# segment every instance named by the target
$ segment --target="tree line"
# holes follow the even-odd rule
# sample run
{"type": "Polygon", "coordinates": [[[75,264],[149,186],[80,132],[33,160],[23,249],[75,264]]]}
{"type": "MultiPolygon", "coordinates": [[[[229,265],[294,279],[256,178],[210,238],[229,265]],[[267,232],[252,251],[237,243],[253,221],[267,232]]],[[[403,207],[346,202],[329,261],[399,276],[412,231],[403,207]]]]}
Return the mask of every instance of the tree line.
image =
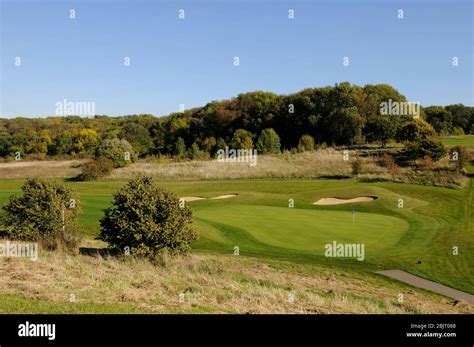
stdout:
{"type": "MultiPolygon", "coordinates": [[[[215,155],[216,151],[227,146],[234,148],[255,148],[261,153],[271,153],[286,149],[312,149],[315,145],[342,146],[377,143],[383,146],[390,140],[404,141],[403,130],[413,119],[413,115],[381,113],[381,105],[388,102],[393,103],[407,102],[407,98],[388,84],[358,86],[345,82],[332,86],[305,89],[289,95],[282,95],[261,91],[243,93],[231,99],[211,102],[203,106],[159,117],[147,114],[113,117],[100,115],[90,118],[76,116],[33,118],[0,119],[0,156],[5,158],[15,156],[41,158],[49,156],[72,157],[92,157],[104,141],[118,139],[131,145],[136,156],[143,157],[150,155],[166,155],[196,159],[215,155]]],[[[428,123],[433,132],[441,135],[474,133],[474,107],[457,105],[421,107],[419,117],[428,123]]]]}

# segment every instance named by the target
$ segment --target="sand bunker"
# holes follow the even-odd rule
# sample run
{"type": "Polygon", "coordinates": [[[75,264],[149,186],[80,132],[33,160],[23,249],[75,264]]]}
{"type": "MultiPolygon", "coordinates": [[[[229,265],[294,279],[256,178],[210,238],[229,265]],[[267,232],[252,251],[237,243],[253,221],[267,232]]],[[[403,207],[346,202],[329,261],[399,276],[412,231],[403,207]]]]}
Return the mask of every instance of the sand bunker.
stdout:
{"type": "Polygon", "coordinates": [[[234,197],[238,196],[235,194],[230,194],[226,195],[223,195],[211,198],[212,199],[225,199],[234,197]]]}
{"type": "Polygon", "coordinates": [[[350,199],[332,198],[323,198],[312,204],[317,205],[334,205],[351,203],[362,202],[368,202],[372,201],[376,199],[376,197],[366,196],[362,197],[358,197],[350,199]]]}
{"type": "MultiPolygon", "coordinates": [[[[191,202],[193,201],[204,200],[208,198],[200,197],[190,196],[186,196],[184,197],[180,197],[180,199],[186,202],[191,202]]],[[[223,195],[215,197],[209,198],[210,199],[225,199],[235,197],[238,195],[234,194],[226,194],[228,195],[223,195]]]]}
{"type": "Polygon", "coordinates": [[[186,196],[184,197],[180,197],[180,199],[186,202],[196,201],[199,200],[203,200],[207,198],[200,197],[190,196],[186,196]]]}

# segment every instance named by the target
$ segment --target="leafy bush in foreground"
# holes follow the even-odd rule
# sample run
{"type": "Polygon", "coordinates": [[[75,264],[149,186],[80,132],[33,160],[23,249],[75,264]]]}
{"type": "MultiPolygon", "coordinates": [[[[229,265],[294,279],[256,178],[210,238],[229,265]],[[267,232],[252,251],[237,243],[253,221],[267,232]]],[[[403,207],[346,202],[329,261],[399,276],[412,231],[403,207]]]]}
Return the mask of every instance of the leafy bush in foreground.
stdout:
{"type": "Polygon", "coordinates": [[[55,248],[60,244],[68,248],[74,247],[77,242],[72,232],[76,227],[75,219],[80,213],[79,200],[75,192],[70,188],[62,184],[52,180],[35,178],[27,181],[21,188],[23,196],[12,195],[9,200],[3,208],[6,214],[2,219],[2,223],[6,228],[6,232],[9,237],[13,239],[29,241],[41,241],[46,247],[55,248]]]}
{"type": "Polygon", "coordinates": [[[180,254],[189,252],[191,242],[197,238],[196,232],[191,228],[192,218],[192,212],[187,206],[181,205],[179,199],[176,195],[156,186],[150,177],[139,177],[132,180],[114,195],[112,207],[108,208],[100,222],[101,230],[99,238],[109,243],[112,248],[122,251],[127,251],[127,246],[131,254],[153,258],[164,250],[172,254],[180,254]]]}

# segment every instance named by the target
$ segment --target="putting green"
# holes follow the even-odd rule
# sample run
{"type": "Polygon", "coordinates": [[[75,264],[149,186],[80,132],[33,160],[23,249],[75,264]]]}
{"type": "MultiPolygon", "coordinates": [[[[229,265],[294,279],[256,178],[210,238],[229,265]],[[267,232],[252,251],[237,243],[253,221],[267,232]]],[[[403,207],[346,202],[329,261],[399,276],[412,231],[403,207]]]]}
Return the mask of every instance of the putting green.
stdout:
{"type": "MultiPolygon", "coordinates": [[[[335,241],[339,243],[364,243],[368,253],[373,255],[396,244],[400,238],[409,229],[409,224],[404,220],[389,216],[378,214],[359,212],[355,213],[355,222],[353,226],[353,218],[350,208],[346,211],[337,211],[298,209],[255,205],[253,206],[232,204],[225,206],[221,205],[211,206],[195,211],[200,222],[196,227],[205,238],[210,228],[203,227],[203,224],[214,222],[223,224],[244,230],[260,241],[270,245],[291,249],[322,252],[325,244],[335,241]]],[[[208,236],[216,241],[215,228],[211,228],[214,233],[208,236]]]]}

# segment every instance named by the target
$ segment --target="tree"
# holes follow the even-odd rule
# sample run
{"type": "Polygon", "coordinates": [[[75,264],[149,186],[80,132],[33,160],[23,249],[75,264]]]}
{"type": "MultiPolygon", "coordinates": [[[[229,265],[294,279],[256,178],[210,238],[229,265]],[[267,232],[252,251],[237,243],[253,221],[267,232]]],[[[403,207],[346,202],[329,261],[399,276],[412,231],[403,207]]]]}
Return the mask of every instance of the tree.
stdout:
{"type": "Polygon", "coordinates": [[[45,245],[54,248],[61,244],[67,247],[74,246],[77,241],[73,235],[77,225],[75,221],[76,217],[80,214],[80,206],[77,194],[70,188],[62,184],[52,180],[35,178],[27,181],[21,188],[23,195],[21,196],[13,195],[2,209],[7,213],[2,219],[3,224],[6,228],[6,232],[9,237],[15,239],[29,241],[40,241],[45,245]]]}
{"type": "Polygon", "coordinates": [[[427,122],[430,123],[437,133],[440,134],[442,133],[447,134],[451,132],[453,127],[452,124],[452,116],[450,112],[441,106],[431,106],[423,109],[425,114],[427,122]]]}
{"type": "Polygon", "coordinates": [[[151,178],[142,176],[129,181],[127,185],[114,194],[112,206],[105,210],[104,217],[100,220],[101,229],[99,238],[108,243],[114,249],[123,251],[128,247],[132,255],[146,256],[152,258],[161,252],[166,250],[172,254],[187,253],[190,248],[190,243],[197,238],[197,233],[191,228],[192,218],[192,211],[186,206],[181,204],[179,198],[174,194],[156,186],[151,178]]]}
{"type": "Polygon", "coordinates": [[[126,166],[133,162],[137,159],[136,155],[132,147],[128,141],[124,139],[118,139],[116,138],[111,140],[107,139],[103,141],[97,149],[96,153],[95,158],[105,157],[112,161],[114,168],[117,168],[126,166]]]}
{"type": "Polygon", "coordinates": [[[69,155],[73,153],[75,148],[74,141],[74,135],[71,131],[65,130],[64,129],[53,141],[53,143],[51,147],[51,154],[54,155],[69,155]]]}
{"type": "Polygon", "coordinates": [[[400,141],[417,142],[435,135],[435,132],[432,126],[424,120],[420,118],[409,120],[402,122],[402,123],[398,133],[398,138],[400,141]]]}
{"type": "Polygon", "coordinates": [[[210,154],[213,154],[216,148],[217,142],[215,138],[216,137],[210,136],[212,137],[206,137],[202,142],[202,146],[203,150],[210,154]]]}
{"type": "Polygon", "coordinates": [[[189,150],[189,158],[192,160],[201,160],[207,158],[207,154],[200,149],[198,144],[196,143],[198,142],[194,142],[191,146],[189,150]]]}
{"type": "Polygon", "coordinates": [[[359,114],[355,106],[348,108],[337,108],[333,110],[325,120],[327,134],[329,142],[339,145],[348,144],[352,144],[360,142],[362,133],[363,119],[359,114]]]}
{"type": "Polygon", "coordinates": [[[127,140],[132,146],[137,153],[138,156],[142,156],[146,155],[151,152],[153,146],[153,142],[150,135],[148,131],[144,126],[134,122],[128,122],[122,129],[119,135],[119,137],[127,140]]]}
{"type": "Polygon", "coordinates": [[[463,129],[464,133],[468,134],[470,133],[474,133],[474,107],[469,107],[462,104],[457,104],[453,105],[449,105],[444,108],[451,113],[452,117],[452,123],[453,127],[459,127],[463,129]]]}
{"type": "Polygon", "coordinates": [[[235,120],[236,126],[240,127],[254,133],[258,133],[267,126],[278,111],[279,108],[278,103],[278,96],[274,93],[259,91],[241,94],[237,97],[239,116],[239,118],[235,120]]]}
{"type": "Polygon", "coordinates": [[[249,131],[242,129],[237,129],[234,133],[233,138],[232,136],[231,146],[235,149],[253,149],[253,136],[249,131]]]}
{"type": "Polygon", "coordinates": [[[93,153],[96,148],[98,141],[98,136],[97,132],[93,129],[81,129],[76,135],[74,139],[74,154],[89,154],[93,153]]]}
{"type": "Polygon", "coordinates": [[[267,128],[262,131],[259,137],[257,142],[256,147],[259,152],[263,154],[269,154],[278,153],[280,150],[280,138],[276,132],[271,128],[267,128]]]}
{"type": "Polygon", "coordinates": [[[312,136],[308,135],[302,135],[299,141],[298,146],[298,151],[302,152],[305,151],[310,151],[314,150],[315,146],[314,140],[312,136]]]}
{"type": "Polygon", "coordinates": [[[174,153],[177,157],[182,158],[185,156],[186,150],[186,146],[184,141],[183,138],[179,137],[176,142],[175,147],[174,153]]]}
{"type": "Polygon", "coordinates": [[[12,154],[11,153],[10,149],[12,145],[12,141],[10,136],[6,134],[1,134],[0,137],[0,156],[5,157],[6,157],[12,154]]]}
{"type": "Polygon", "coordinates": [[[367,140],[370,142],[380,142],[382,147],[386,146],[387,142],[395,137],[397,128],[397,124],[393,117],[380,115],[376,115],[368,118],[364,128],[364,132],[367,140]]]}
{"type": "Polygon", "coordinates": [[[225,149],[227,145],[224,139],[222,138],[218,138],[216,142],[215,150],[214,154],[216,154],[217,151],[221,149],[224,150],[225,150],[225,149]]]}

